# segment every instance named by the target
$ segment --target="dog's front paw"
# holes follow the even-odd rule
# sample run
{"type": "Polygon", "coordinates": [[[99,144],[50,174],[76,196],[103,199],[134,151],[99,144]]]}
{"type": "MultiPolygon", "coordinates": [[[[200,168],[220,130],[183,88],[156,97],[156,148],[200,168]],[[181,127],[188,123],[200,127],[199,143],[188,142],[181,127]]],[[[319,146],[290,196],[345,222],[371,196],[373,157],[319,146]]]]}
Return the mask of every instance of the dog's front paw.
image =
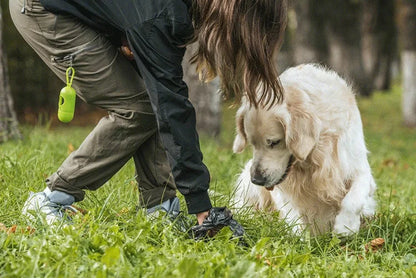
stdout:
{"type": "Polygon", "coordinates": [[[344,236],[350,235],[359,231],[360,225],[360,215],[358,215],[351,213],[345,212],[341,212],[340,214],[336,216],[335,220],[334,229],[334,233],[344,236]]]}

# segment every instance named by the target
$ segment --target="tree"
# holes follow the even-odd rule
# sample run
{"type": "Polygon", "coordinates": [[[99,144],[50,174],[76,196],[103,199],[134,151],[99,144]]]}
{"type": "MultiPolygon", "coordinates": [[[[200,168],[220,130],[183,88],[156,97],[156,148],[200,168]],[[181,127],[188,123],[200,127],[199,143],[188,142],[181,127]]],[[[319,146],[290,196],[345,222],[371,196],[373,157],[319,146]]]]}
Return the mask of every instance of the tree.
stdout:
{"type": "Polygon", "coordinates": [[[219,136],[221,124],[221,97],[218,91],[218,82],[215,80],[209,83],[202,83],[199,78],[196,72],[196,66],[189,63],[189,61],[197,46],[194,44],[188,46],[185,56],[183,65],[184,71],[184,79],[188,86],[189,90],[190,99],[195,108],[197,117],[197,129],[201,132],[213,136],[219,136]]]}
{"type": "Polygon", "coordinates": [[[294,46],[294,60],[296,64],[307,63],[311,63],[309,62],[327,64],[328,52],[327,41],[324,27],[325,25],[325,17],[322,13],[323,11],[320,6],[320,2],[317,0],[297,0],[294,5],[296,16],[297,27],[294,46]]]}
{"type": "Polygon", "coordinates": [[[403,82],[403,99],[402,97],[403,115],[405,124],[410,127],[416,127],[416,0],[400,0],[400,20],[399,24],[401,41],[403,48],[401,54],[402,60],[403,82]]]}
{"type": "Polygon", "coordinates": [[[390,68],[393,59],[396,53],[397,37],[394,19],[395,11],[394,0],[297,0],[295,5],[297,28],[294,48],[295,52],[294,59],[296,63],[314,62],[326,64],[354,83],[357,90],[361,95],[370,95],[373,89],[388,89],[390,85],[390,79],[391,75],[390,68]]]}
{"type": "Polygon", "coordinates": [[[16,139],[21,137],[20,133],[18,129],[18,124],[15,112],[14,111],[13,102],[12,98],[8,79],[7,60],[6,54],[3,51],[3,38],[2,34],[3,26],[2,24],[3,20],[1,3],[0,6],[0,143],[4,142],[10,139],[16,139]]]}
{"type": "MultiPolygon", "coordinates": [[[[47,116],[56,114],[59,92],[63,85],[62,81],[53,73],[27,43],[23,39],[20,35],[11,19],[8,8],[9,0],[0,0],[3,11],[3,16],[2,20],[3,26],[3,52],[7,53],[9,80],[8,80],[13,98],[14,106],[16,112],[19,116],[19,120],[30,123],[39,123],[38,121],[43,119],[37,115],[47,116]]],[[[77,111],[81,110],[85,104],[80,101],[77,105],[77,111]]]]}
{"type": "Polygon", "coordinates": [[[372,90],[372,84],[365,72],[361,52],[362,51],[361,44],[360,21],[362,13],[362,2],[353,0],[298,0],[295,6],[297,18],[297,29],[295,43],[295,63],[313,62],[327,65],[354,83],[358,93],[362,95],[369,95],[372,90]]]}
{"type": "Polygon", "coordinates": [[[361,29],[362,39],[362,55],[364,70],[367,77],[372,84],[374,89],[381,90],[386,90],[390,88],[391,78],[391,65],[396,55],[397,47],[397,33],[395,21],[395,0],[363,0],[361,29]]]}
{"type": "Polygon", "coordinates": [[[327,35],[329,59],[329,63],[331,67],[342,75],[352,80],[359,94],[369,96],[372,91],[372,83],[370,79],[366,74],[362,59],[361,36],[361,26],[362,4],[360,1],[346,0],[326,0],[320,3],[321,8],[324,8],[327,21],[325,29],[327,35]]]}

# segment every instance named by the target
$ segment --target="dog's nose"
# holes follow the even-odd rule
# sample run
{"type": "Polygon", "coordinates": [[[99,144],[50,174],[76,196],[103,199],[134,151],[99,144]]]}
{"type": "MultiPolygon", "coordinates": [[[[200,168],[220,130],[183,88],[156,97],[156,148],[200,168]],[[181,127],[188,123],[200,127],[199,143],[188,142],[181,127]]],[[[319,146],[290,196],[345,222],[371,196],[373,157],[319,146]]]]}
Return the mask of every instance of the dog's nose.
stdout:
{"type": "Polygon", "coordinates": [[[260,186],[265,185],[266,181],[266,178],[260,174],[259,173],[255,173],[257,174],[251,175],[251,181],[253,184],[260,185],[260,186]]]}

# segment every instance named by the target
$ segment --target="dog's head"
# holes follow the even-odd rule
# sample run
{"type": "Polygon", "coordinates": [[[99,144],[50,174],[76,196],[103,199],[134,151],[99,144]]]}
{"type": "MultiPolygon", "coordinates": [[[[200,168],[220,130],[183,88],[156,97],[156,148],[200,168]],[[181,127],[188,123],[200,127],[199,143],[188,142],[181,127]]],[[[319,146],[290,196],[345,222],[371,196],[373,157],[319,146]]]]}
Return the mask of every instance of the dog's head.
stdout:
{"type": "Polygon", "coordinates": [[[242,152],[248,143],[253,146],[253,162],[251,170],[251,181],[255,184],[263,186],[270,189],[279,183],[290,165],[292,155],[296,161],[305,161],[311,153],[318,141],[320,126],[319,122],[310,111],[309,102],[301,93],[295,90],[289,91],[286,87],[286,96],[284,102],[276,105],[269,109],[261,108],[255,108],[244,101],[237,112],[236,119],[236,124],[237,134],[234,141],[233,150],[236,153],[242,152]]]}

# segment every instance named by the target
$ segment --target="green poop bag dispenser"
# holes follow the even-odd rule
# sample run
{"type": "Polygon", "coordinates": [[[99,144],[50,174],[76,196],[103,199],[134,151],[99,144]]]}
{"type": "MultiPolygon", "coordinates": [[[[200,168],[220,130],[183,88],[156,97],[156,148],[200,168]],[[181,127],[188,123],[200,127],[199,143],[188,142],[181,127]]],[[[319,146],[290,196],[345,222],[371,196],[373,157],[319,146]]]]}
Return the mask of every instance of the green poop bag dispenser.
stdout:
{"type": "Polygon", "coordinates": [[[76,93],[74,88],[72,88],[72,83],[75,75],[75,71],[73,67],[69,67],[66,72],[67,86],[60,91],[58,107],[58,118],[61,122],[66,123],[70,122],[74,116],[76,97],[76,93]]]}

